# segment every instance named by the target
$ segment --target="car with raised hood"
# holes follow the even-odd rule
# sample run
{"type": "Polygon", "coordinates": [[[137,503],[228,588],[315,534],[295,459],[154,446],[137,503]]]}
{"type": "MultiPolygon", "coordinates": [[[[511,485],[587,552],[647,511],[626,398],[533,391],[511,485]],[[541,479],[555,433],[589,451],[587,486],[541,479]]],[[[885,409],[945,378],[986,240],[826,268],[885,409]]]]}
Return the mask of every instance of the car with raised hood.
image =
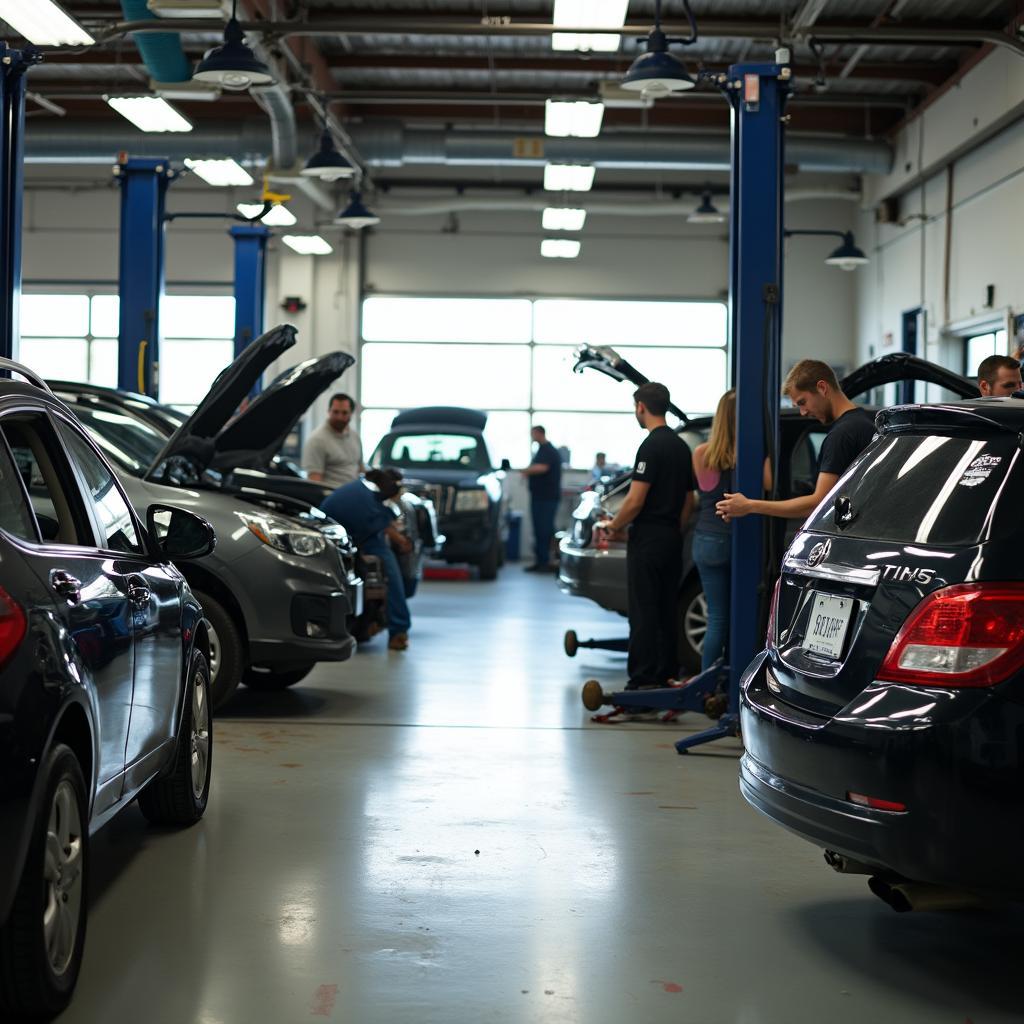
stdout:
{"type": "Polygon", "coordinates": [[[507,532],[507,499],[505,481],[509,463],[504,459],[499,467],[494,467],[484,436],[487,413],[460,407],[423,407],[403,411],[394,417],[390,431],[380,440],[369,461],[373,467],[398,469],[403,475],[408,491],[431,502],[436,511],[441,538],[438,556],[448,563],[468,563],[478,567],[481,579],[494,580],[504,561],[507,532]]]}
{"type": "Polygon", "coordinates": [[[188,826],[202,818],[210,792],[212,745],[209,694],[210,639],[201,608],[180,569],[192,559],[208,557],[217,540],[207,520],[158,498],[137,515],[108,463],[66,407],[26,367],[1,359],[2,368],[29,381],[0,380],[0,767],[0,1018],[49,1018],[64,1008],[72,996],[82,959],[86,928],[90,835],[136,799],[145,817],[158,824],[188,826]]]}
{"type": "Polygon", "coordinates": [[[80,392],[74,384],[56,384],[56,391],[69,405],[122,475],[124,486],[137,509],[155,500],[171,501],[209,516],[222,541],[213,554],[182,567],[211,624],[211,692],[213,707],[221,707],[241,682],[258,689],[280,689],[302,680],[317,662],[347,660],[356,646],[349,626],[363,611],[364,582],[355,574],[355,553],[343,528],[303,502],[235,482],[230,469],[241,463],[260,464],[272,455],[312,399],[330,385],[354,360],[344,353],[333,353],[289,370],[251,402],[242,414],[234,415],[265,367],[294,344],[294,328],[279,326],[255,341],[221,373],[197,409],[168,437],[89,390],[80,392]]]}
{"type": "MultiPolygon", "coordinates": [[[[615,514],[630,487],[631,469],[584,493],[572,514],[572,525],[560,542],[559,585],[563,592],[592,599],[604,609],[627,616],[626,545],[618,542],[596,543],[593,527],[599,519],[615,514]]],[[[777,497],[786,498],[813,493],[816,484],[818,457],[827,428],[813,419],[801,417],[796,409],[786,408],[780,413],[777,497]]],[[[937,385],[962,398],[978,396],[977,384],[954,372],[906,353],[894,353],[868,362],[845,377],[841,383],[846,394],[853,399],[884,385],[911,380],[937,385]]],[[[706,629],[706,605],[698,572],[691,558],[692,530],[686,531],[678,603],[681,666],[691,674],[699,671],[701,650],[706,629]]],[[[574,372],[595,371],[639,387],[648,378],[610,348],[579,348],[574,372]]],[[[690,416],[674,405],[670,410],[679,421],[677,429],[691,449],[707,440],[711,416],[690,416]]],[[[795,521],[766,520],[769,535],[769,561],[774,567],[799,524],[795,521]]]]}
{"type": "Polygon", "coordinates": [[[878,413],[875,439],[806,522],[786,554],[773,600],[765,648],[746,669],[741,685],[741,790],[753,807],[823,850],[830,867],[869,876],[871,889],[897,910],[961,905],[978,900],[1020,900],[1024,895],[1018,857],[1024,838],[1024,769],[1020,750],[1024,728],[1024,564],[1021,560],[1021,509],[1024,504],[1024,401],[989,398],[957,403],[895,407],[878,413]]]}

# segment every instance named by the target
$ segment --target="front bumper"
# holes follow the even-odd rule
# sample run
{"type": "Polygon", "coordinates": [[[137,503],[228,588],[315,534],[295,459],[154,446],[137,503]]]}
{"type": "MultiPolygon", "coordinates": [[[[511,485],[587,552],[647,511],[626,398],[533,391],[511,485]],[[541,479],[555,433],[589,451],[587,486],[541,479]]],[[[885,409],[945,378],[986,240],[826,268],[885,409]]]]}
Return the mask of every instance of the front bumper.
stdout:
{"type": "Polygon", "coordinates": [[[606,549],[576,547],[568,536],[560,542],[560,554],[558,584],[563,591],[572,595],[588,598],[607,610],[624,615],[628,614],[628,599],[625,546],[610,547],[606,549]]]}
{"type": "Polygon", "coordinates": [[[786,704],[767,685],[768,655],[760,654],[743,679],[740,716],[745,752],[740,768],[740,791],[752,806],[807,841],[873,867],[880,874],[947,886],[1024,892],[1018,857],[1024,837],[1024,793],[1020,738],[1024,733],[1024,708],[990,690],[951,690],[872,683],[849,705],[830,718],[815,716],[786,704]],[[902,803],[905,812],[874,810],[848,800],[849,792],[902,803]]]}
{"type": "Polygon", "coordinates": [[[487,555],[494,547],[498,539],[498,533],[490,512],[464,512],[444,516],[440,523],[440,529],[444,536],[444,543],[440,550],[441,557],[449,563],[462,562],[473,562],[487,555]]]}

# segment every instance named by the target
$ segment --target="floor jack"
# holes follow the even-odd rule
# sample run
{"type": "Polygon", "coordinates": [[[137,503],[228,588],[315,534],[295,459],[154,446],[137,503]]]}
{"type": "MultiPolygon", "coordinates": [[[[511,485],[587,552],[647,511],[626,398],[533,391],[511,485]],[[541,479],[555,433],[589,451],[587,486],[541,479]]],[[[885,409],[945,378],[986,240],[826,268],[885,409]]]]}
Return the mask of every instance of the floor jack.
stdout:
{"type": "Polygon", "coordinates": [[[604,640],[590,639],[592,640],[580,641],[575,630],[568,630],[564,637],[564,649],[567,656],[573,658],[579,649],[596,649],[623,652],[628,652],[628,637],[604,640]]]}
{"type": "MultiPolygon", "coordinates": [[[[721,688],[728,685],[729,667],[719,660],[708,669],[687,681],[664,688],[637,690],[626,690],[606,693],[597,680],[590,680],[583,685],[582,696],[583,705],[590,711],[597,712],[604,706],[612,706],[612,711],[592,716],[593,722],[604,723],[653,710],[661,712],[660,722],[673,722],[682,712],[701,712],[712,718],[721,718],[728,705],[728,696],[721,688]]],[[[677,752],[684,753],[691,736],[676,743],[677,752]]]]}

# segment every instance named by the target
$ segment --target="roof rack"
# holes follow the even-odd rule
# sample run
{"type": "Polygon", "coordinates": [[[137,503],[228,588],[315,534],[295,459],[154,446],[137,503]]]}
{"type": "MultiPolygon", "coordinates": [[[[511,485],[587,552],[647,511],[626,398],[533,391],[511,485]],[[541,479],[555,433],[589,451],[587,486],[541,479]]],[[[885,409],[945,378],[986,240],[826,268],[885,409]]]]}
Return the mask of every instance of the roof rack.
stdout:
{"type": "Polygon", "coordinates": [[[52,395],[53,393],[42,377],[22,364],[14,360],[3,357],[0,357],[0,370],[5,370],[14,372],[25,378],[29,383],[52,395]]]}

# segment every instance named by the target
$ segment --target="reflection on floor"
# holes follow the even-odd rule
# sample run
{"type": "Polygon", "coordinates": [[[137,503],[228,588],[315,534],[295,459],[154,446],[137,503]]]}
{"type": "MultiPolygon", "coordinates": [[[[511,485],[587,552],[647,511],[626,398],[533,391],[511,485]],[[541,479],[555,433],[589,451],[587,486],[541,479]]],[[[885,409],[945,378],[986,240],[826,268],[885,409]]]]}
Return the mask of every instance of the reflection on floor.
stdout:
{"type": "Polygon", "coordinates": [[[572,625],[584,636],[620,634],[623,622],[510,565],[497,584],[450,581],[428,584],[415,600],[411,651],[388,654],[380,637],[346,666],[320,667],[296,690],[276,695],[242,692],[217,726],[214,799],[204,823],[183,834],[149,829],[133,808],[95,838],[87,959],[76,998],[62,1023],[279,1024],[317,1019],[351,1022],[508,1022],[830,1024],[1021,1021],[1023,1002],[1016,959],[1018,928],[1013,914],[896,915],[868,893],[863,880],[833,875],[817,851],[762,819],[744,804],[736,788],[737,744],[728,742],[679,758],[671,741],[707,720],[596,727],[579,704],[579,685],[590,676],[622,681],[623,656],[584,651],[572,662],[561,651],[562,632],[572,625]]]}

